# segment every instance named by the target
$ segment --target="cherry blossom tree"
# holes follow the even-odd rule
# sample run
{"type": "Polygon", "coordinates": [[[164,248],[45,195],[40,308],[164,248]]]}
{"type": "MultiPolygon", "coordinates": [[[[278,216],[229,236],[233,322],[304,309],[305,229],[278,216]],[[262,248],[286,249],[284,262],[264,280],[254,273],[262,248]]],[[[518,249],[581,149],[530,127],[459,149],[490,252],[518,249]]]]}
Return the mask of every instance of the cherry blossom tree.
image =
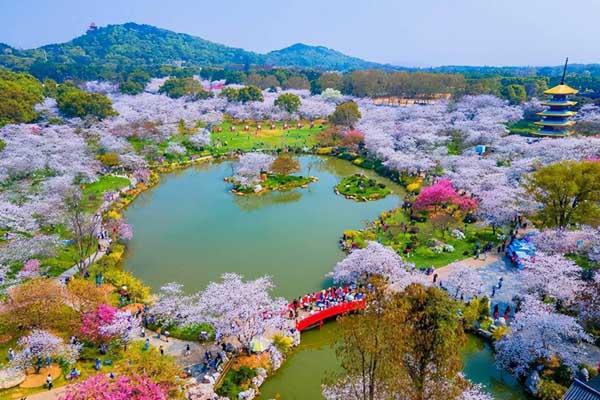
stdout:
{"type": "Polygon", "coordinates": [[[274,158],[273,156],[262,153],[255,152],[253,153],[247,153],[241,156],[234,167],[234,179],[240,182],[241,184],[246,185],[258,182],[261,173],[268,172],[271,168],[274,158]]]}
{"type": "Polygon", "coordinates": [[[68,386],[66,393],[61,397],[61,400],[86,400],[90,399],[101,400],[168,400],[168,390],[155,383],[150,379],[139,375],[129,376],[121,375],[114,379],[110,379],[106,374],[98,374],[90,377],[80,383],[68,386]]]}
{"type": "Polygon", "coordinates": [[[40,366],[47,358],[56,359],[60,358],[72,364],[77,359],[78,351],[76,347],[69,345],[65,345],[62,339],[46,331],[35,329],[30,334],[20,337],[17,344],[21,350],[16,354],[12,364],[20,368],[25,369],[32,366],[40,366]]]}
{"type": "Polygon", "coordinates": [[[118,340],[125,343],[129,341],[132,332],[137,326],[137,322],[128,311],[121,311],[111,306],[102,303],[96,310],[86,313],[82,316],[81,333],[90,340],[97,343],[106,343],[114,340],[118,340]]]}
{"type": "Polygon", "coordinates": [[[186,295],[183,291],[183,285],[173,282],[160,288],[157,299],[149,310],[149,314],[153,316],[162,324],[169,325],[174,324],[182,326],[189,325],[196,317],[197,312],[196,307],[198,303],[198,294],[186,295]]]}
{"type": "Polygon", "coordinates": [[[445,179],[442,179],[434,184],[421,190],[414,204],[414,208],[419,211],[422,210],[430,209],[435,212],[442,208],[446,208],[449,206],[455,206],[465,212],[474,210],[477,206],[477,201],[467,196],[458,194],[449,180],[445,179]]]}
{"type": "Polygon", "coordinates": [[[585,353],[580,342],[592,340],[574,318],[566,315],[554,313],[550,306],[530,296],[526,296],[521,303],[520,309],[516,314],[509,333],[496,343],[497,354],[496,359],[499,367],[512,371],[516,376],[524,377],[542,360],[548,360],[556,355],[561,362],[573,371],[577,370],[580,357],[585,353]]]}
{"type": "Polygon", "coordinates": [[[38,277],[40,276],[40,268],[41,264],[38,259],[28,259],[24,264],[23,268],[19,271],[18,276],[17,274],[18,279],[28,279],[38,277]]]}
{"type": "Polygon", "coordinates": [[[392,249],[374,241],[370,241],[365,248],[353,250],[346,258],[337,263],[331,275],[335,283],[351,283],[370,275],[379,275],[392,281],[403,276],[406,272],[407,266],[399,255],[392,249]]]}
{"type": "Polygon", "coordinates": [[[445,285],[449,290],[456,297],[462,296],[467,299],[480,294],[484,285],[484,282],[481,276],[476,269],[465,264],[460,264],[455,267],[454,266],[445,281],[445,285]]]}
{"type": "Polygon", "coordinates": [[[245,348],[249,348],[252,338],[262,335],[268,328],[282,329],[285,323],[284,315],[287,309],[287,301],[282,298],[273,298],[269,292],[273,289],[274,285],[269,277],[263,277],[253,280],[244,282],[241,276],[233,273],[223,274],[221,282],[211,282],[199,296],[198,303],[198,313],[196,322],[209,322],[215,327],[217,338],[222,339],[232,337],[238,340],[245,348]]]}
{"type": "Polygon", "coordinates": [[[525,288],[529,293],[537,295],[542,299],[550,297],[560,300],[566,303],[571,302],[574,298],[576,294],[584,285],[581,278],[582,270],[578,265],[558,254],[552,255],[547,255],[538,251],[535,257],[529,260],[524,260],[524,270],[520,272],[520,278],[525,288]]]}

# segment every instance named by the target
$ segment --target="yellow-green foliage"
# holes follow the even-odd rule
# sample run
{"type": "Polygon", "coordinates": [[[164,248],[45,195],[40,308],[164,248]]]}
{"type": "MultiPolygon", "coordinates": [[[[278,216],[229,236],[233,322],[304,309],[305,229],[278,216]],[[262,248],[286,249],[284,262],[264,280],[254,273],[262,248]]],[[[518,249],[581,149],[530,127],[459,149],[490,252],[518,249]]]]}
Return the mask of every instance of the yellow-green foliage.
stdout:
{"type": "Polygon", "coordinates": [[[561,400],[567,389],[567,388],[551,380],[542,379],[539,384],[537,388],[537,397],[543,400],[561,400]]]}
{"type": "Polygon", "coordinates": [[[280,334],[275,334],[273,337],[273,342],[280,352],[285,353],[283,354],[287,353],[292,349],[293,345],[293,338],[280,334]]]}
{"type": "Polygon", "coordinates": [[[328,155],[332,153],[333,151],[333,147],[324,147],[317,149],[316,153],[320,155],[328,155]]]}
{"type": "Polygon", "coordinates": [[[118,288],[126,286],[133,302],[143,302],[147,301],[150,295],[150,289],[142,283],[143,282],[128,272],[116,269],[110,269],[103,273],[106,282],[111,284],[118,288]]]}
{"type": "Polygon", "coordinates": [[[499,340],[507,334],[510,330],[511,329],[506,326],[502,325],[499,325],[492,333],[492,337],[494,341],[498,341],[499,340]]]}

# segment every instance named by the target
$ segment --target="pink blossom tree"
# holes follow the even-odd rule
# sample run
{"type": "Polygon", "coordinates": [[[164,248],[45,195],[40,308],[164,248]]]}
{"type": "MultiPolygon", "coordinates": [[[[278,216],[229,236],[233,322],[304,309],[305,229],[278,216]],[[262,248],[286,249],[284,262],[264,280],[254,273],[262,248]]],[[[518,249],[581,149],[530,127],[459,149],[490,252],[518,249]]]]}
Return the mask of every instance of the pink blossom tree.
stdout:
{"type": "Polygon", "coordinates": [[[434,184],[421,190],[414,204],[414,208],[418,211],[425,210],[431,210],[435,213],[442,208],[456,207],[464,212],[472,211],[476,209],[477,205],[477,201],[465,195],[459,195],[454,188],[451,182],[446,179],[442,179],[434,184]]]}
{"type": "Polygon", "coordinates": [[[106,374],[99,374],[90,377],[78,384],[69,386],[66,392],[61,398],[61,400],[87,400],[91,399],[98,400],[168,400],[168,391],[148,378],[141,376],[120,376],[115,379],[110,379],[106,374]]]}
{"type": "Polygon", "coordinates": [[[117,340],[126,343],[130,340],[132,332],[137,326],[136,320],[132,317],[130,312],[126,311],[121,311],[114,307],[102,303],[96,310],[85,313],[82,317],[81,333],[89,340],[96,343],[105,343],[117,340]]]}

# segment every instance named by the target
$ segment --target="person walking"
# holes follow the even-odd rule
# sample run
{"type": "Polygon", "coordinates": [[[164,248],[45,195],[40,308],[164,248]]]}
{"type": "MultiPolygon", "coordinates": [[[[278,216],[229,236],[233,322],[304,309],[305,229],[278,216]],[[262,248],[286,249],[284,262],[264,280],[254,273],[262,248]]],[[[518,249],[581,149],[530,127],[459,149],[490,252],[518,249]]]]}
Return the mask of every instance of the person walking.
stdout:
{"type": "Polygon", "coordinates": [[[187,345],[186,343],[185,356],[188,357],[191,355],[191,350],[189,342],[187,345]]]}
{"type": "Polygon", "coordinates": [[[161,344],[159,347],[159,349],[161,356],[164,355],[164,348],[161,344]]]}
{"type": "Polygon", "coordinates": [[[150,342],[149,338],[146,338],[145,341],[144,346],[144,350],[149,350],[150,346],[150,342]]]}
{"type": "Polygon", "coordinates": [[[53,381],[52,377],[50,373],[49,372],[46,378],[46,383],[48,390],[51,390],[53,387],[53,381]]]}

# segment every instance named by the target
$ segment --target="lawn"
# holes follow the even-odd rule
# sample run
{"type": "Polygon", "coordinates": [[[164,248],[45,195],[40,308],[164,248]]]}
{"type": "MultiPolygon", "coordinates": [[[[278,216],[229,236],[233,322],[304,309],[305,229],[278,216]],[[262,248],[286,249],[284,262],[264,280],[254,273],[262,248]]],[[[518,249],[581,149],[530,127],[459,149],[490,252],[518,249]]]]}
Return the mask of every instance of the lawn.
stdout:
{"type": "Polygon", "coordinates": [[[535,125],[533,121],[529,121],[524,119],[508,126],[508,128],[511,134],[516,134],[528,136],[534,134],[539,130],[539,126],[535,125]]]}
{"type": "Polygon", "coordinates": [[[337,192],[347,197],[357,201],[364,201],[375,200],[383,198],[390,194],[391,190],[386,187],[385,184],[378,182],[375,179],[369,178],[361,174],[356,174],[343,178],[339,184],[336,187],[337,192]]]}
{"type": "Polygon", "coordinates": [[[359,231],[344,231],[344,246],[349,249],[353,246],[364,247],[367,241],[378,241],[393,248],[407,261],[413,263],[418,267],[425,268],[432,266],[436,268],[441,267],[453,262],[473,256],[477,241],[482,248],[487,242],[497,243],[498,239],[493,233],[491,228],[484,228],[471,224],[462,225],[460,229],[465,233],[465,239],[458,239],[448,232],[444,232],[440,229],[434,229],[430,221],[426,220],[422,222],[415,221],[411,223],[405,212],[401,208],[382,213],[380,219],[373,222],[366,229],[359,231]],[[432,247],[433,240],[451,246],[455,249],[450,252],[445,251],[439,252],[433,252],[432,247]],[[412,248],[410,255],[403,253],[408,246],[412,248]]]}
{"type": "Polygon", "coordinates": [[[226,121],[222,124],[218,126],[223,130],[219,133],[215,128],[211,134],[211,139],[216,152],[221,154],[237,150],[245,151],[262,150],[273,150],[282,148],[286,146],[291,147],[313,147],[316,143],[316,135],[324,129],[325,125],[325,121],[316,121],[313,128],[310,128],[310,122],[301,120],[302,128],[296,128],[294,123],[292,129],[283,130],[283,123],[279,122],[275,123],[275,129],[270,129],[271,122],[266,121],[249,123],[250,131],[243,130],[245,124],[241,123],[235,123],[231,121],[226,121]],[[262,128],[259,132],[256,129],[257,124],[261,124],[262,128]],[[235,131],[230,131],[231,126],[235,126],[235,131]]]}
{"type": "Polygon", "coordinates": [[[104,175],[97,181],[87,185],[83,185],[82,189],[84,200],[86,204],[86,208],[93,212],[98,209],[102,202],[104,193],[119,190],[130,185],[129,179],[122,177],[110,175],[104,175]]]}

